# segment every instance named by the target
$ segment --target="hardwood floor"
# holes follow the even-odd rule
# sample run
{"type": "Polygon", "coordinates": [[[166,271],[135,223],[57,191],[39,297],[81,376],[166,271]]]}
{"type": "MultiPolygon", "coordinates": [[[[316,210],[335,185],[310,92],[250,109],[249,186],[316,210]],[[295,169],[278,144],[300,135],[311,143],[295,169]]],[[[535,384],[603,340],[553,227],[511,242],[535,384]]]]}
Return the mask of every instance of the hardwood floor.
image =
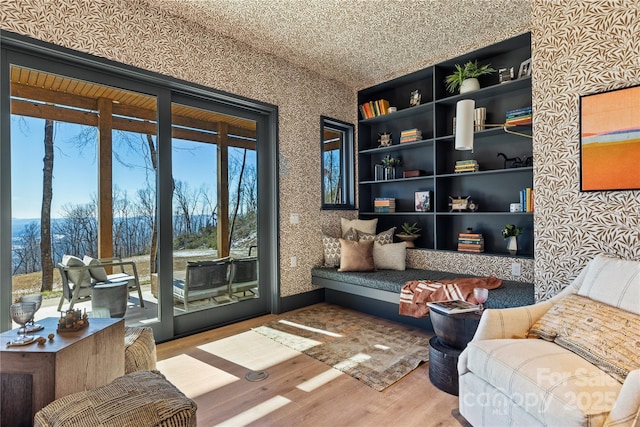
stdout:
{"type": "Polygon", "coordinates": [[[452,414],[458,408],[457,397],[438,390],[429,382],[427,363],[422,365],[398,382],[380,393],[355,379],[332,369],[323,363],[303,354],[296,354],[276,343],[250,344],[250,348],[242,347],[243,339],[257,335],[249,330],[279,317],[275,315],[268,315],[158,345],[158,368],[174,384],[198,403],[198,426],[224,425],[229,426],[249,425],[254,426],[427,426],[458,427],[462,425],[452,414]],[[257,382],[250,382],[244,378],[247,373],[258,368],[268,370],[268,378],[257,382]]]}

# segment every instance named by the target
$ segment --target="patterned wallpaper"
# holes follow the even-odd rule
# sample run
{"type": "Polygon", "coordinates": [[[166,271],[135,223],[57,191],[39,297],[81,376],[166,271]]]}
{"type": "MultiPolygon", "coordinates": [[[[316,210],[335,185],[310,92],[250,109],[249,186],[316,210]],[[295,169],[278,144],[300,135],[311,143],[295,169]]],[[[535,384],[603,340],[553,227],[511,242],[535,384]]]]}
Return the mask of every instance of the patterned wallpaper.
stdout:
{"type": "MultiPolygon", "coordinates": [[[[101,0],[91,1],[65,0],[4,0],[0,12],[1,28],[131,65],[277,105],[279,109],[281,269],[281,296],[288,296],[311,290],[310,268],[321,263],[320,231],[336,231],[340,216],[354,217],[354,212],[320,212],[319,133],[319,115],[325,115],[349,122],[355,122],[356,90],[204,29],[194,22],[180,20],[139,0],[101,0]],[[300,213],[300,224],[289,223],[290,213],[300,213]],[[289,268],[290,256],[297,256],[298,268],[289,268]]],[[[640,260],[640,191],[579,193],[579,146],[578,100],[581,95],[640,83],[640,3],[622,0],[571,2],[555,0],[532,0],[533,101],[536,118],[534,125],[534,183],[536,190],[535,236],[535,261],[522,260],[522,280],[535,280],[538,299],[548,298],[566,285],[595,254],[605,252],[640,260]]],[[[417,251],[409,251],[408,262],[410,266],[497,275],[510,280],[511,258],[417,251]]],[[[477,40],[469,51],[497,41],[503,36],[497,28],[494,40],[477,40]]],[[[459,53],[452,47],[451,58],[459,53]]]]}
{"type": "Polygon", "coordinates": [[[579,96],[640,84],[640,2],[620,0],[604,1],[581,1],[533,0],[532,21],[534,140],[534,185],[536,193],[535,232],[535,278],[537,298],[545,299],[555,294],[575,277],[586,263],[598,253],[610,253],[624,258],[640,260],[640,191],[580,192],[579,123],[579,96]]]}

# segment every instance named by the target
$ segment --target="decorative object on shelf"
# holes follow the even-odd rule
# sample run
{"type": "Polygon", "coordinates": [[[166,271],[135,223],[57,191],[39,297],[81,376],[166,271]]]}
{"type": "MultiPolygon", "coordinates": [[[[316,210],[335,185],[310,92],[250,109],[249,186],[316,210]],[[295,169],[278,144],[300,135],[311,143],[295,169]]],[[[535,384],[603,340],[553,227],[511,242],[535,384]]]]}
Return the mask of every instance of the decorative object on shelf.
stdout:
{"type": "Polygon", "coordinates": [[[89,326],[89,321],[86,312],[82,313],[79,309],[75,310],[69,310],[65,312],[61,312],[61,317],[58,322],[57,332],[60,333],[76,331],[81,330],[89,326]]]}
{"type": "Polygon", "coordinates": [[[378,143],[379,143],[378,147],[387,147],[391,146],[393,142],[392,139],[392,133],[388,132],[383,132],[385,133],[379,133],[378,136],[379,136],[378,143]]]}
{"type": "Polygon", "coordinates": [[[505,117],[506,115],[505,125],[508,126],[531,125],[532,121],[532,106],[528,106],[520,108],[506,111],[505,117]]]}
{"type": "Polygon", "coordinates": [[[396,205],[395,198],[388,198],[380,197],[374,199],[374,212],[379,213],[392,213],[396,212],[396,205]]]}
{"type": "Polygon", "coordinates": [[[493,73],[497,70],[491,68],[490,64],[487,64],[480,66],[477,61],[469,61],[462,66],[458,64],[455,65],[455,71],[450,75],[446,77],[445,82],[447,85],[447,89],[450,93],[454,93],[459,86],[460,90],[460,94],[480,89],[480,86],[477,77],[493,73]]]}
{"type": "Polygon", "coordinates": [[[401,226],[402,232],[395,235],[399,238],[399,239],[406,242],[406,248],[415,248],[414,240],[422,235],[418,234],[421,230],[417,225],[417,223],[409,224],[408,222],[404,222],[401,226]]]}
{"type": "Polygon", "coordinates": [[[509,67],[511,68],[502,68],[498,70],[499,76],[499,83],[504,83],[510,81],[514,79],[514,67],[509,67]]]}
{"type": "Polygon", "coordinates": [[[520,203],[511,203],[510,206],[510,212],[513,213],[518,213],[522,212],[522,204],[520,203]]]}
{"type": "Polygon", "coordinates": [[[474,288],[474,297],[479,304],[479,308],[478,312],[481,313],[483,312],[483,304],[487,301],[488,297],[489,289],[485,288],[483,288],[477,287],[479,288],[474,288]]]}
{"type": "Polygon", "coordinates": [[[470,211],[474,212],[479,208],[476,202],[470,199],[470,196],[461,196],[456,197],[452,196],[449,196],[449,201],[448,206],[450,212],[457,211],[461,212],[464,211],[470,211]]]}
{"type": "Polygon", "coordinates": [[[461,160],[456,162],[454,170],[454,173],[477,172],[479,170],[479,166],[476,160],[461,160]]]}
{"type": "Polygon", "coordinates": [[[486,118],[486,114],[487,112],[485,107],[474,108],[474,130],[477,131],[481,131],[485,129],[486,118]]]}
{"type": "Polygon", "coordinates": [[[518,247],[517,246],[517,237],[521,235],[523,228],[512,224],[506,224],[501,231],[503,237],[508,240],[507,245],[508,252],[512,255],[516,255],[518,247]]]}
{"type": "Polygon", "coordinates": [[[402,163],[400,159],[392,157],[389,154],[382,159],[382,163],[384,166],[384,179],[389,180],[396,179],[396,172],[395,167],[400,165],[402,163]]]}
{"type": "Polygon", "coordinates": [[[416,128],[412,128],[414,129],[403,130],[401,133],[400,139],[400,143],[414,142],[422,140],[422,131],[416,128]]]}
{"type": "Polygon", "coordinates": [[[397,107],[389,107],[387,111],[387,114],[389,114],[393,113],[397,111],[397,107]]]}
{"type": "Polygon", "coordinates": [[[416,106],[420,105],[421,101],[421,94],[420,90],[415,90],[411,92],[410,102],[410,106],[416,106]]]}
{"type": "Polygon", "coordinates": [[[457,102],[456,107],[455,147],[455,149],[463,151],[466,150],[473,150],[474,119],[475,101],[470,99],[468,100],[461,100],[457,102]]]}
{"type": "Polygon", "coordinates": [[[431,211],[431,191],[419,191],[414,193],[415,209],[416,212],[427,212],[431,211]]]}
{"type": "Polygon", "coordinates": [[[36,309],[33,316],[25,326],[27,335],[28,334],[42,330],[45,326],[35,323],[34,317],[36,312],[40,309],[42,303],[43,297],[41,293],[35,294],[27,295],[19,297],[17,302],[32,302],[36,303],[36,309]]]}
{"type": "Polygon", "coordinates": [[[384,180],[384,165],[382,164],[375,164],[374,167],[374,177],[375,181],[379,181],[384,180]]]}
{"type": "Polygon", "coordinates": [[[473,233],[472,228],[467,228],[466,233],[459,233],[458,242],[458,251],[465,252],[469,252],[480,253],[484,252],[484,239],[481,233],[473,233]]]}
{"type": "Polygon", "coordinates": [[[426,174],[427,173],[423,170],[419,169],[415,169],[411,170],[404,170],[403,173],[403,178],[409,178],[422,176],[426,174]]]}
{"type": "Polygon", "coordinates": [[[640,97],[640,85],[582,96],[580,96],[580,191],[635,190],[640,189],[640,169],[637,162],[640,157],[640,97]]]}
{"type": "Polygon", "coordinates": [[[529,58],[521,63],[519,69],[518,78],[521,78],[527,76],[531,76],[532,63],[531,58],[529,58]]]}

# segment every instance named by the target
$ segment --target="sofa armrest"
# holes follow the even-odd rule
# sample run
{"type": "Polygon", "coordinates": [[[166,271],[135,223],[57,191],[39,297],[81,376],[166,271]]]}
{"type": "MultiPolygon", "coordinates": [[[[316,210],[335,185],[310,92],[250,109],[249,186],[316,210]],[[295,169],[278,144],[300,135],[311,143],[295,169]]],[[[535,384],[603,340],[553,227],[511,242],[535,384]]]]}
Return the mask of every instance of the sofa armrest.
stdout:
{"type": "Polygon", "coordinates": [[[627,376],[624,382],[613,407],[607,418],[604,427],[630,427],[640,425],[640,368],[630,372],[627,376]]]}

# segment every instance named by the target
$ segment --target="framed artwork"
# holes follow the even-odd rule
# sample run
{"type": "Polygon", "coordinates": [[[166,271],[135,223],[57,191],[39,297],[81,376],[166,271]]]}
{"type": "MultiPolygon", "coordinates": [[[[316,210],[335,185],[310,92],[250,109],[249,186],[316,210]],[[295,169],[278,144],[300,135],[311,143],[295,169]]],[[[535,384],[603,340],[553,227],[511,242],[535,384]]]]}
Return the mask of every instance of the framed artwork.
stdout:
{"type": "Polygon", "coordinates": [[[580,172],[581,191],[626,190],[640,189],[640,85],[591,95],[580,96],[580,172]]]}
{"type": "Polygon", "coordinates": [[[521,63],[520,66],[519,70],[518,77],[519,78],[527,76],[531,76],[531,58],[529,58],[521,63]]]}
{"type": "Polygon", "coordinates": [[[420,105],[421,101],[421,94],[420,90],[415,90],[411,92],[410,102],[410,106],[416,106],[420,105]]]}
{"type": "Polygon", "coordinates": [[[431,211],[431,191],[420,191],[415,193],[415,212],[427,212],[431,211]]]}

